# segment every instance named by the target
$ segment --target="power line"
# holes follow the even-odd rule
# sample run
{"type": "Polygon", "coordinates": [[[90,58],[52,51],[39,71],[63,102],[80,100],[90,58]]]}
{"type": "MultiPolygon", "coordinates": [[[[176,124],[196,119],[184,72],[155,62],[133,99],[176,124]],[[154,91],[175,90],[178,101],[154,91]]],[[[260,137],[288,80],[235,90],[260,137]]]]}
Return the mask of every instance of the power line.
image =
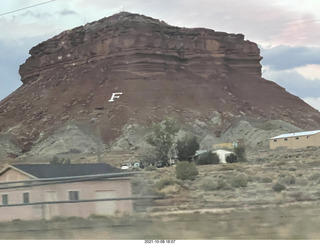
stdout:
{"type": "Polygon", "coordinates": [[[91,199],[68,200],[54,201],[40,202],[20,203],[4,205],[0,205],[0,208],[5,207],[17,207],[29,205],[42,205],[61,204],[67,204],[89,202],[99,202],[104,201],[102,202],[111,201],[119,201],[138,200],[157,200],[164,199],[164,197],[159,196],[155,196],[149,195],[151,196],[139,196],[125,197],[111,198],[91,199]]]}
{"type": "Polygon", "coordinates": [[[7,12],[0,14],[0,17],[5,15],[13,13],[27,9],[42,5],[52,2],[57,1],[55,0],[52,0],[48,1],[37,4],[22,8],[7,12]]]}

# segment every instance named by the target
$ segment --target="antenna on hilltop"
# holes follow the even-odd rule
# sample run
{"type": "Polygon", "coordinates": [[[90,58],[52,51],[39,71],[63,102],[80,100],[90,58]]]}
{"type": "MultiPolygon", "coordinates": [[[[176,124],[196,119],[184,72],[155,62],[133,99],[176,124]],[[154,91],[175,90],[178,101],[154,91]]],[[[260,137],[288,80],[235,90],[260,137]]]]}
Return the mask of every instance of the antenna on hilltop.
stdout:
{"type": "Polygon", "coordinates": [[[123,0],[122,2],[122,12],[124,12],[125,11],[124,2],[123,0]]]}

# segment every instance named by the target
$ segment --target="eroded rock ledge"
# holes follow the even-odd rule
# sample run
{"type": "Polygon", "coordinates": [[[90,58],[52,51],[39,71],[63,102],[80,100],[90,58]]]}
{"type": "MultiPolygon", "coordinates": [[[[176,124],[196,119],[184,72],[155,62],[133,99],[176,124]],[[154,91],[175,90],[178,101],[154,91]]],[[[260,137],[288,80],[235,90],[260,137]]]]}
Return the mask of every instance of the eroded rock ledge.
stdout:
{"type": "MultiPolygon", "coordinates": [[[[22,86],[9,96],[0,102],[0,133],[18,145],[17,153],[26,153],[61,129],[73,123],[78,124],[87,133],[109,145],[124,138],[126,126],[135,125],[139,128],[148,128],[154,122],[158,122],[169,116],[176,118],[181,124],[191,127],[198,136],[222,139],[223,134],[243,119],[264,121],[281,120],[304,129],[318,129],[320,125],[320,113],[273,82],[261,78],[260,51],[255,43],[245,40],[243,34],[230,34],[202,28],[182,28],[171,26],[161,21],[141,15],[123,12],[64,32],[30,49],[31,55],[20,68],[22,86]],[[119,97],[110,102],[115,92],[119,97]]],[[[243,128],[251,131],[253,127],[248,126],[243,128]]],[[[12,152],[14,146],[5,151],[12,152]]],[[[242,131],[244,136],[250,134],[242,131]]]]}
{"type": "Polygon", "coordinates": [[[226,73],[229,68],[236,68],[257,76],[261,76],[260,51],[255,43],[244,40],[244,34],[229,34],[202,28],[195,28],[191,29],[175,27],[154,19],[140,15],[122,12],[113,16],[64,32],[34,47],[30,51],[31,57],[20,68],[20,72],[23,83],[28,83],[41,75],[45,75],[48,70],[61,66],[65,68],[90,64],[103,60],[107,60],[111,68],[117,70],[139,68],[140,72],[164,72],[169,69],[186,68],[205,77],[219,73],[226,73]]]}

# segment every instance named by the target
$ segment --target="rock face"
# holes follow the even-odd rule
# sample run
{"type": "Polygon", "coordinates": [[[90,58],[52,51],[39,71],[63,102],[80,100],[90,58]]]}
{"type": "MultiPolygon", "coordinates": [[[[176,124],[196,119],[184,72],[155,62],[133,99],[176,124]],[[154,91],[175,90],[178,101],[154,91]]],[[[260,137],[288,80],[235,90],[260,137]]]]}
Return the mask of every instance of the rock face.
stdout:
{"type": "Polygon", "coordinates": [[[58,67],[62,67],[67,71],[71,71],[78,66],[85,65],[90,66],[96,64],[104,64],[106,69],[99,72],[106,73],[112,71],[122,71],[152,75],[180,69],[188,69],[193,73],[204,78],[213,77],[218,74],[220,76],[229,72],[229,68],[240,69],[245,72],[259,77],[261,76],[260,53],[256,44],[249,41],[244,41],[244,34],[229,34],[206,29],[190,29],[174,27],[147,17],[126,13],[122,13],[117,15],[65,32],[35,47],[30,50],[31,57],[21,66],[20,71],[22,81],[25,85],[44,75],[52,69],[56,70],[58,67]]]}
{"type": "Polygon", "coordinates": [[[106,144],[120,137],[125,125],[132,124],[149,125],[168,116],[176,117],[183,124],[191,125],[195,122],[218,136],[231,126],[233,122],[241,117],[258,119],[266,121],[275,119],[282,120],[304,129],[320,127],[320,113],[273,82],[261,78],[260,51],[255,43],[245,40],[243,34],[229,34],[202,28],[189,29],[171,26],[161,21],[137,14],[123,12],[62,33],[32,48],[29,57],[19,70],[23,85],[0,103],[0,132],[15,137],[22,151],[29,151],[35,143],[43,140],[68,122],[75,121],[86,123],[99,134],[106,144]]]}

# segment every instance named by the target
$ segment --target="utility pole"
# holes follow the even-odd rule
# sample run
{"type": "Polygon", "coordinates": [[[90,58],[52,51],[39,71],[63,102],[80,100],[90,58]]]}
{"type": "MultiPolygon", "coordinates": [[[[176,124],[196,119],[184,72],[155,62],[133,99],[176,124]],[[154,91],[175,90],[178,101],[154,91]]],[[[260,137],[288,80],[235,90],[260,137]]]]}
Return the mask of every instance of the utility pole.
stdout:
{"type": "Polygon", "coordinates": [[[98,123],[97,128],[97,136],[96,140],[97,144],[97,149],[98,163],[102,163],[101,154],[100,141],[99,143],[100,133],[100,128],[98,123]]]}

